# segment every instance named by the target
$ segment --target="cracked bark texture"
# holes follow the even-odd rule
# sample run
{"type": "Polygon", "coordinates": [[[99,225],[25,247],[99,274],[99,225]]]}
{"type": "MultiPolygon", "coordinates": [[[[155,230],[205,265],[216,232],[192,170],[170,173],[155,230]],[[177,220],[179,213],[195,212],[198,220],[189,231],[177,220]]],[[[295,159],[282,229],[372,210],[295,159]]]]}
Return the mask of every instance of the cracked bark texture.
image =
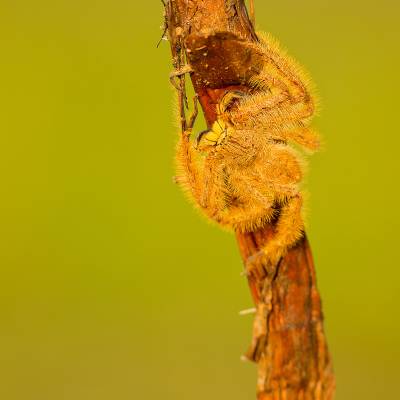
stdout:
{"type": "MultiPolygon", "coordinates": [[[[323,320],[320,297],[317,289],[313,261],[306,235],[281,260],[273,277],[268,277],[271,287],[268,300],[263,299],[260,292],[261,282],[248,280],[253,299],[256,305],[261,301],[269,302],[269,311],[265,316],[265,323],[268,328],[268,335],[261,358],[258,362],[257,400],[332,400],[334,393],[335,383],[331,361],[323,329],[323,320]]],[[[227,90],[247,91],[246,83],[249,77],[260,70],[261,64],[259,55],[251,51],[243,44],[247,41],[256,41],[257,37],[250,20],[243,0],[169,0],[165,6],[167,32],[171,47],[174,69],[180,69],[188,62],[192,68],[191,78],[194,89],[198,96],[209,128],[216,118],[215,106],[227,90]]],[[[244,261],[267,243],[274,231],[274,224],[272,223],[263,229],[249,233],[235,233],[242,257],[244,261]]],[[[186,124],[185,113],[185,78],[181,77],[178,84],[181,89],[180,102],[183,130],[186,124]]]]}

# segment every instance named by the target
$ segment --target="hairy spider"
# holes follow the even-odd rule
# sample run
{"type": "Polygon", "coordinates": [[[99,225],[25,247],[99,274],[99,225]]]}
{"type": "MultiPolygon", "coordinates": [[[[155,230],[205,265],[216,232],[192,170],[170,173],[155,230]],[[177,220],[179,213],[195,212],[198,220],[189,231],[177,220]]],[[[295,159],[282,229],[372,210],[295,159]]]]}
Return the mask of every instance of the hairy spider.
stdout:
{"type": "MultiPolygon", "coordinates": [[[[265,268],[276,266],[280,259],[303,235],[303,220],[301,213],[303,201],[300,186],[302,179],[304,162],[302,157],[292,144],[296,143],[306,150],[316,150],[319,145],[318,136],[308,125],[315,109],[314,101],[309,88],[309,82],[299,66],[280,49],[276,41],[269,36],[264,36],[259,43],[248,45],[262,55],[263,65],[260,73],[252,77],[247,84],[250,89],[249,93],[227,91],[217,106],[217,118],[211,129],[200,133],[193,145],[191,141],[192,126],[182,133],[177,151],[178,181],[183,188],[187,189],[197,206],[211,219],[223,226],[244,232],[256,230],[275,220],[274,236],[265,247],[247,261],[246,268],[249,275],[255,274],[261,277],[268,273],[265,268]]],[[[190,67],[186,67],[182,73],[190,71],[190,67]]]]}

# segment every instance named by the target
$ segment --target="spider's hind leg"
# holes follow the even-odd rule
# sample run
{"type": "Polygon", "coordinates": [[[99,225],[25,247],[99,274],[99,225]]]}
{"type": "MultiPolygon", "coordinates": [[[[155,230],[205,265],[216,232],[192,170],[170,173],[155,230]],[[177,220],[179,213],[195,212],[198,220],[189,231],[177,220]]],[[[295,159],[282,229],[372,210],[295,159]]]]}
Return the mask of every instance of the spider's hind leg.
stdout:
{"type": "Polygon", "coordinates": [[[288,249],[292,246],[303,236],[304,224],[301,214],[302,202],[302,198],[299,193],[287,200],[286,204],[282,207],[275,228],[275,234],[267,244],[256,253],[247,259],[245,267],[248,276],[254,276],[258,279],[262,279],[271,273],[278,264],[281,258],[287,253],[288,249]]]}

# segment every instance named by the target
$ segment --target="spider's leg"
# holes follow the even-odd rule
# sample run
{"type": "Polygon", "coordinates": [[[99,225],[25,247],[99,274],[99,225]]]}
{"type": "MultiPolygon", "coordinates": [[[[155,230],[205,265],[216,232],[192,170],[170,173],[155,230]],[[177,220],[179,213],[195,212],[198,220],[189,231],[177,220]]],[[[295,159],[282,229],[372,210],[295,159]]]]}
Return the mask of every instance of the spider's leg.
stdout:
{"type": "Polygon", "coordinates": [[[292,141],[297,143],[307,149],[313,151],[317,150],[320,146],[320,141],[318,133],[311,128],[306,126],[302,122],[292,123],[289,122],[269,128],[268,131],[272,139],[281,141],[285,142],[292,141]]]}
{"type": "Polygon", "coordinates": [[[198,154],[191,144],[190,139],[192,131],[198,112],[198,102],[197,96],[194,96],[193,101],[193,111],[187,124],[185,119],[184,124],[187,128],[181,132],[176,154],[176,160],[179,174],[174,180],[184,188],[189,190],[198,202],[203,189],[203,171],[197,160],[198,154]]]}
{"type": "Polygon", "coordinates": [[[275,268],[283,256],[287,253],[288,249],[296,243],[303,235],[304,226],[301,214],[302,198],[300,194],[296,194],[298,195],[291,197],[281,209],[279,217],[276,224],[274,236],[272,238],[260,251],[247,259],[246,266],[246,270],[249,275],[259,274],[260,271],[268,271],[275,268]]]}

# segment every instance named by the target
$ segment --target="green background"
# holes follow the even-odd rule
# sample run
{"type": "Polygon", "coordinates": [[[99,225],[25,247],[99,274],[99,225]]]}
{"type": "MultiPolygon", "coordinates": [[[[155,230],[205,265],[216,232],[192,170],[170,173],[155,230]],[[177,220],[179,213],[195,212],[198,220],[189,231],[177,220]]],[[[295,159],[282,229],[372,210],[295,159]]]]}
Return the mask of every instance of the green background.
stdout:
{"type": "MultiPolygon", "coordinates": [[[[246,283],[239,274],[242,268],[234,237],[199,218],[172,182],[174,149],[177,136],[172,117],[172,92],[167,76],[171,69],[168,42],[155,49],[161,33],[162,9],[160,1],[48,0],[0,0],[0,353],[0,398],[6,400],[58,400],[149,399],[182,400],[223,399],[238,400],[254,398],[256,372],[254,365],[238,361],[250,341],[252,316],[238,317],[238,311],[252,306],[246,283]]],[[[399,48],[399,2],[392,0],[349,0],[261,1],[256,1],[257,27],[272,32],[311,73],[322,100],[322,110],[316,122],[325,140],[325,150],[313,157],[308,179],[309,201],[308,231],[313,248],[326,319],[325,325],[335,364],[338,400],[398,398],[400,275],[398,259],[399,199],[399,48]]]]}

